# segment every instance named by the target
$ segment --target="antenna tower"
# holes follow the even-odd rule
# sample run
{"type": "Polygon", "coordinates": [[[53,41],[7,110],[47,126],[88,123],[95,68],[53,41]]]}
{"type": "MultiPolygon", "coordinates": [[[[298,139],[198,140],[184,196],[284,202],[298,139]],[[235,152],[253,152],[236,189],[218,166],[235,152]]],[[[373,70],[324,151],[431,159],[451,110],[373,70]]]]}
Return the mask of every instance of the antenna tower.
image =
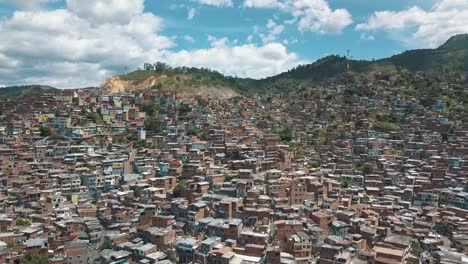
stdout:
{"type": "Polygon", "coordinates": [[[348,48],[347,53],[347,58],[346,56],[347,62],[347,70],[349,73],[350,67],[350,51],[348,48]]]}

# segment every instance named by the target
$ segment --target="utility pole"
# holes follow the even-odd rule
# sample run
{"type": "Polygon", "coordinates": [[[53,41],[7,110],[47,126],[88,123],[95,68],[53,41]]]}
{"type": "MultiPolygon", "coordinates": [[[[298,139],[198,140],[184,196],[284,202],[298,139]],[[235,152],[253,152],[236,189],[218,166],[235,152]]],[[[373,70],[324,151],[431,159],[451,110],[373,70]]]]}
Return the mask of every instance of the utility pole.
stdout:
{"type": "Polygon", "coordinates": [[[347,63],[347,70],[349,73],[350,69],[350,51],[348,48],[347,53],[346,59],[347,63]]]}

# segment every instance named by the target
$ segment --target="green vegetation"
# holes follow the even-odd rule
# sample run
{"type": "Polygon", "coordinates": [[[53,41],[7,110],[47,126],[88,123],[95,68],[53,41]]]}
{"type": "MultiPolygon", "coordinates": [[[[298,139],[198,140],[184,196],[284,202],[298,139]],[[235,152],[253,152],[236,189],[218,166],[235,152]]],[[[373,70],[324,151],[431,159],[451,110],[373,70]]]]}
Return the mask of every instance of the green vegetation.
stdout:
{"type": "Polygon", "coordinates": [[[197,130],[192,128],[190,130],[189,128],[186,132],[187,135],[190,136],[196,136],[197,134],[197,130]]]}
{"type": "Polygon", "coordinates": [[[230,182],[234,179],[233,178],[232,176],[226,176],[224,182],[230,182]]]}
{"type": "Polygon", "coordinates": [[[365,194],[362,199],[362,202],[366,203],[370,201],[370,197],[369,196],[365,194]]]}
{"type": "Polygon", "coordinates": [[[230,159],[231,160],[244,160],[245,158],[243,154],[241,152],[239,148],[233,148],[235,149],[231,149],[226,152],[226,157],[230,159]]]}
{"type": "Polygon", "coordinates": [[[18,218],[16,221],[16,225],[19,226],[29,226],[32,224],[27,220],[22,218],[18,218]]]}
{"type": "Polygon", "coordinates": [[[49,86],[35,85],[29,85],[27,86],[14,86],[10,87],[0,88],[0,100],[7,99],[12,99],[20,97],[24,95],[41,94],[45,94],[43,93],[54,91],[58,91],[58,89],[49,86]]]}
{"type": "Polygon", "coordinates": [[[200,98],[198,100],[198,105],[202,107],[206,107],[207,106],[207,102],[204,100],[200,98]]]}
{"type": "Polygon", "coordinates": [[[155,118],[150,118],[152,119],[145,120],[144,125],[146,130],[149,131],[156,133],[160,133],[162,131],[161,127],[161,123],[159,119],[155,118]]]}
{"type": "Polygon", "coordinates": [[[419,242],[417,241],[413,241],[411,247],[411,254],[417,257],[421,256],[420,255],[423,251],[423,250],[419,242]]]}
{"type": "Polygon", "coordinates": [[[356,170],[361,171],[363,170],[363,164],[360,162],[355,161],[354,163],[353,161],[353,166],[356,170]]]}
{"type": "Polygon", "coordinates": [[[182,115],[188,113],[192,111],[191,107],[189,105],[181,104],[178,108],[180,114],[182,115]]]}
{"type": "Polygon", "coordinates": [[[376,130],[391,131],[398,131],[400,130],[400,126],[398,124],[389,122],[381,121],[376,121],[374,124],[374,128],[378,129],[376,130]]]}
{"type": "Polygon", "coordinates": [[[134,141],[133,146],[135,148],[150,148],[153,146],[150,143],[145,140],[139,140],[135,142],[134,141]]]}
{"type": "Polygon", "coordinates": [[[22,263],[27,264],[47,264],[48,262],[48,257],[45,255],[41,254],[37,255],[33,255],[28,253],[29,254],[26,254],[24,258],[22,263]]]}
{"type": "Polygon", "coordinates": [[[309,169],[310,168],[317,168],[321,166],[321,162],[316,160],[308,162],[309,169]]]}
{"type": "Polygon", "coordinates": [[[52,129],[50,127],[46,126],[41,126],[40,129],[40,136],[43,137],[48,137],[52,135],[52,129]]]}
{"type": "Polygon", "coordinates": [[[105,124],[104,123],[102,116],[99,113],[95,112],[88,114],[87,118],[92,120],[95,123],[99,125],[105,124]]]}
{"type": "Polygon", "coordinates": [[[204,131],[199,135],[200,139],[207,141],[205,140],[209,140],[209,133],[205,131],[204,131]]]}
{"type": "Polygon", "coordinates": [[[187,186],[188,182],[187,180],[182,180],[178,182],[174,188],[173,193],[175,197],[180,197],[180,196],[182,189],[183,189],[187,186]]]}
{"type": "Polygon", "coordinates": [[[325,144],[326,140],[327,129],[325,128],[316,128],[309,132],[315,136],[318,144],[321,145],[325,144]]]}
{"type": "Polygon", "coordinates": [[[287,126],[283,128],[278,132],[278,133],[280,137],[281,141],[287,141],[287,142],[291,141],[293,137],[292,132],[292,131],[291,127],[287,126]]]}
{"type": "Polygon", "coordinates": [[[341,188],[348,188],[349,186],[348,182],[343,180],[343,182],[342,180],[340,184],[341,188]]]}
{"type": "Polygon", "coordinates": [[[154,104],[145,104],[141,106],[142,111],[144,111],[148,117],[153,117],[158,114],[158,113],[160,109],[159,105],[152,103],[154,104]]]}

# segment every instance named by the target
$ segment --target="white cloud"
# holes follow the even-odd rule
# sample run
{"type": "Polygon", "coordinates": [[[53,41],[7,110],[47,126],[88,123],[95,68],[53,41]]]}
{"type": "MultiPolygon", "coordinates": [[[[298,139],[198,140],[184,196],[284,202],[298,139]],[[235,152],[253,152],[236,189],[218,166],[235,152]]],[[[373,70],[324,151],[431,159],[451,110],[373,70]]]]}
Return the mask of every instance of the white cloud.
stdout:
{"type": "Polygon", "coordinates": [[[270,19],[269,19],[267,23],[267,28],[269,31],[269,33],[267,34],[260,34],[260,37],[262,41],[263,44],[269,43],[275,41],[280,34],[284,31],[284,26],[282,25],[278,25],[274,20],[270,19]]]}
{"type": "MultiPolygon", "coordinates": [[[[78,2],[68,1],[68,8],[49,11],[15,11],[12,17],[0,21],[0,35],[5,36],[0,43],[0,82],[6,84],[34,83],[53,84],[59,87],[71,87],[95,85],[111,74],[121,73],[124,66],[135,68],[145,61],[156,61],[166,49],[173,46],[173,39],[157,34],[162,28],[162,20],[150,13],[136,13],[132,16],[121,17],[121,6],[115,6],[113,11],[107,11],[98,19],[98,10],[92,10],[86,13],[87,7],[77,6],[81,3],[87,5],[87,0],[78,2]],[[1,58],[7,58],[6,62],[1,58]]],[[[141,0],[132,0],[137,7],[141,0]]],[[[94,0],[95,5],[99,2],[94,0]]]]}
{"type": "Polygon", "coordinates": [[[276,0],[244,0],[244,7],[255,8],[273,8],[283,10],[281,11],[289,13],[294,17],[291,19],[284,22],[290,24],[297,23],[299,31],[307,32],[305,31],[313,32],[318,32],[324,34],[336,34],[340,33],[353,22],[351,15],[346,9],[338,9],[332,10],[329,5],[325,0],[282,0],[284,1],[276,0]]]}
{"type": "Polygon", "coordinates": [[[425,10],[417,6],[414,6],[398,12],[390,11],[383,11],[375,12],[365,23],[357,24],[356,29],[362,31],[385,31],[396,38],[403,40],[408,46],[417,47],[436,47],[442,44],[451,36],[462,33],[468,33],[468,0],[442,0],[433,6],[432,10],[425,10]]]}
{"type": "Polygon", "coordinates": [[[360,39],[363,40],[371,41],[376,39],[375,38],[373,35],[372,35],[364,33],[361,33],[360,35],[360,39]]]}
{"type": "MultiPolygon", "coordinates": [[[[142,8],[142,0],[120,0],[68,0],[65,9],[47,10],[19,10],[14,12],[12,16],[0,20],[0,36],[9,36],[0,40],[0,83],[10,86],[22,84],[46,84],[61,88],[85,87],[98,85],[107,77],[124,72],[124,66],[134,70],[145,62],[163,61],[175,66],[188,65],[186,66],[208,67],[227,74],[247,77],[264,77],[279,73],[304,62],[294,53],[288,52],[285,46],[279,43],[270,43],[262,45],[249,44],[243,45],[225,38],[209,37],[210,46],[204,49],[173,51],[175,37],[165,36],[161,34],[164,25],[163,20],[151,13],[145,13],[142,8]],[[133,2],[134,10],[126,13],[122,11],[129,7],[128,2],[133,2]],[[117,5],[110,8],[110,1],[117,5]],[[106,6],[113,10],[104,10],[106,6]]],[[[188,35],[182,38],[190,42],[193,38],[188,35]]]]}
{"type": "Polygon", "coordinates": [[[219,6],[217,7],[223,6],[232,7],[233,5],[233,4],[232,0],[194,0],[197,2],[201,4],[215,6],[219,6]]]}
{"type": "Polygon", "coordinates": [[[94,23],[115,23],[124,24],[129,23],[132,18],[142,13],[144,8],[144,0],[66,0],[68,9],[78,16],[94,23]]]}
{"type": "Polygon", "coordinates": [[[196,9],[194,8],[190,8],[188,12],[187,17],[188,20],[192,20],[196,14],[196,9]]]}
{"type": "Polygon", "coordinates": [[[184,38],[184,40],[190,43],[194,43],[195,41],[195,40],[192,36],[188,35],[185,35],[184,38]]]}
{"type": "Polygon", "coordinates": [[[285,5],[280,2],[276,0],[246,0],[244,1],[244,5],[245,7],[254,8],[272,8],[285,7],[285,5]]]}
{"type": "Polygon", "coordinates": [[[204,67],[214,69],[228,75],[243,77],[262,78],[277,74],[306,62],[300,60],[296,54],[287,52],[286,47],[279,43],[271,43],[261,46],[250,44],[235,46],[231,46],[227,38],[218,39],[210,36],[211,48],[194,50],[190,51],[182,50],[174,53],[170,53],[165,56],[164,61],[170,65],[179,66],[204,67]]]}
{"type": "Polygon", "coordinates": [[[57,0],[0,0],[0,4],[3,3],[9,3],[14,5],[21,9],[25,9],[29,10],[34,9],[38,9],[44,5],[50,3],[59,1],[57,0]]]}

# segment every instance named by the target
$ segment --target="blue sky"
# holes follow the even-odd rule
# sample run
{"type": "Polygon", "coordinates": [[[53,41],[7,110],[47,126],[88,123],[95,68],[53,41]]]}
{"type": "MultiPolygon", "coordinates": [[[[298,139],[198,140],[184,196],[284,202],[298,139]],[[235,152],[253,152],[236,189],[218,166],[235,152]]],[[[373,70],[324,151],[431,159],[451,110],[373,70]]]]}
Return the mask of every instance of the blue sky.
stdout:
{"type": "Polygon", "coordinates": [[[301,64],[310,63],[322,57],[333,54],[345,55],[348,48],[355,59],[376,59],[393,55],[408,49],[437,47],[452,35],[468,32],[468,0],[233,0],[0,0],[0,35],[7,36],[0,44],[0,86],[27,84],[47,84],[63,88],[95,86],[109,76],[123,73],[123,68],[135,69],[145,62],[163,61],[174,66],[190,66],[211,68],[228,75],[257,78],[271,76],[301,64]]]}
{"type": "MultiPolygon", "coordinates": [[[[219,37],[227,37],[234,40],[245,41],[249,35],[255,35],[253,28],[257,27],[259,32],[267,32],[266,26],[268,19],[274,19],[278,22],[291,19],[291,15],[276,9],[259,9],[242,7],[242,1],[234,1],[234,7],[223,7],[209,6],[192,2],[176,5],[173,0],[161,0],[157,1],[147,1],[146,10],[156,13],[165,19],[166,25],[164,32],[169,35],[191,35],[196,42],[192,43],[183,40],[177,41],[177,48],[188,49],[201,48],[209,46],[208,35],[219,37]],[[196,8],[196,14],[192,20],[187,20],[187,13],[192,8],[196,8]]],[[[346,27],[341,34],[323,34],[312,32],[300,32],[295,25],[286,25],[285,31],[277,38],[289,41],[288,50],[296,52],[306,59],[313,61],[321,57],[331,54],[345,54],[348,48],[353,57],[360,59],[369,59],[386,57],[410,48],[418,48],[417,44],[413,47],[389,36],[384,32],[376,32],[371,34],[375,39],[371,41],[361,38],[361,33],[356,31],[352,26],[346,27]],[[295,38],[298,43],[291,43],[295,38]]],[[[411,2],[426,7],[431,7],[430,0],[420,1],[395,0],[389,1],[363,0],[334,0],[329,2],[331,9],[345,8],[352,14],[355,23],[364,22],[373,12],[383,10],[393,10],[397,11],[409,6],[411,2]]],[[[254,37],[254,42],[262,42],[258,37],[254,37]]]]}

